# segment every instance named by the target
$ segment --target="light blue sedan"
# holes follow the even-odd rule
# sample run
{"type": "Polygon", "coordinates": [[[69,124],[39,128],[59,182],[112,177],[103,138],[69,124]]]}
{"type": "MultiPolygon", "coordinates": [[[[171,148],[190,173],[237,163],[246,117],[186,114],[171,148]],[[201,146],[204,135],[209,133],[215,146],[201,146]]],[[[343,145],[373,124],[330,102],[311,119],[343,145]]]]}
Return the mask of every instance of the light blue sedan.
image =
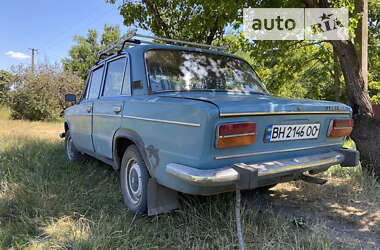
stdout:
{"type": "MultiPolygon", "coordinates": [[[[158,44],[143,45],[131,39],[131,46],[116,53],[99,62],[91,68],[86,85],[78,102],[64,111],[64,133],[67,157],[69,161],[80,159],[85,154],[112,165],[115,170],[120,170],[121,185],[125,203],[131,212],[155,214],[168,211],[178,206],[177,192],[200,195],[210,195],[239,189],[246,190],[272,186],[277,183],[300,179],[322,185],[324,181],[311,175],[327,170],[330,166],[339,164],[344,167],[357,166],[360,157],[356,150],[343,148],[343,143],[352,130],[351,108],[341,103],[322,101],[280,98],[270,95],[250,65],[241,58],[213,50],[158,44]]],[[[67,101],[74,101],[74,95],[66,95],[67,101]]]]}

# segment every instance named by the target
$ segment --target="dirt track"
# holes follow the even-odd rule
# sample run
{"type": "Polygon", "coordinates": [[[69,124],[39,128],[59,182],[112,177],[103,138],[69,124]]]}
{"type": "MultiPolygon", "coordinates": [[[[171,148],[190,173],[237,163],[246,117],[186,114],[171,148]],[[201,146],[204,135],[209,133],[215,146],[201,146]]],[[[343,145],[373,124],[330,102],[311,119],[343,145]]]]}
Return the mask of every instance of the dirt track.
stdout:
{"type": "MultiPolygon", "coordinates": [[[[265,191],[250,192],[243,194],[243,199],[246,200],[249,208],[265,212],[272,212],[294,223],[295,227],[307,230],[320,231],[326,233],[332,238],[347,245],[353,249],[380,249],[380,234],[363,226],[341,216],[338,216],[330,210],[326,209],[321,205],[320,209],[316,209],[315,203],[307,199],[302,200],[289,196],[280,188],[275,187],[275,188],[265,191]]],[[[279,184],[282,185],[290,185],[288,184],[279,184]]]]}

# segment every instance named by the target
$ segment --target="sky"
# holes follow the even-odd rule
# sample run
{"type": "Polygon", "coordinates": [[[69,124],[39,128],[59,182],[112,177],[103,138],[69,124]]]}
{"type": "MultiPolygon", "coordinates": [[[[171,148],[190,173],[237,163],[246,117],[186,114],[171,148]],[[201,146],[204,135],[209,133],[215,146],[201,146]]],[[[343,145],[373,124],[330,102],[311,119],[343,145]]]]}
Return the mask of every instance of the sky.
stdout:
{"type": "Polygon", "coordinates": [[[105,24],[119,25],[123,34],[128,30],[123,24],[123,19],[118,10],[118,6],[122,1],[118,0],[114,6],[102,0],[16,0],[14,1],[3,1],[1,4],[1,10],[0,21],[1,25],[0,42],[0,70],[9,70],[11,66],[20,64],[31,65],[31,52],[30,48],[38,49],[38,53],[35,58],[36,63],[51,63],[60,62],[61,59],[68,56],[68,52],[74,43],[73,36],[78,35],[86,36],[87,32],[89,28],[96,29],[100,35],[102,32],[105,24]]]}

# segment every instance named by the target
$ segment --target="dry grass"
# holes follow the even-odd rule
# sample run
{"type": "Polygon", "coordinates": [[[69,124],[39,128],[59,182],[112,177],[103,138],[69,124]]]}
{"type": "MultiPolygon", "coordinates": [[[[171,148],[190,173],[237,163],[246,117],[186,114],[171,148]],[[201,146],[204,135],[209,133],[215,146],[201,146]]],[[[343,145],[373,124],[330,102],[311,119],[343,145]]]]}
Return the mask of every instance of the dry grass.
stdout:
{"type": "MultiPolygon", "coordinates": [[[[182,209],[170,214],[151,217],[135,216],[125,209],[122,201],[118,172],[109,171],[109,167],[95,160],[88,160],[82,163],[69,163],[65,160],[63,142],[58,136],[63,124],[20,121],[11,121],[7,119],[7,112],[3,110],[0,114],[0,249],[141,249],[238,249],[234,217],[234,197],[231,193],[209,197],[181,197],[182,209]]],[[[357,213],[361,219],[353,221],[368,225],[368,230],[378,230],[378,225],[371,225],[364,220],[370,220],[378,224],[378,218],[368,216],[369,212],[378,216],[379,200],[378,184],[370,184],[369,180],[359,177],[360,173],[340,173],[332,171],[330,185],[321,187],[316,193],[315,186],[299,183],[282,184],[273,192],[287,194],[287,199],[278,199],[279,202],[298,202],[302,205],[312,204],[317,201],[324,204],[319,209],[330,208],[326,212],[345,218],[352,217],[351,212],[357,213]],[[355,209],[367,210],[367,214],[358,213],[355,209]]],[[[339,239],[322,229],[303,227],[297,222],[269,209],[251,209],[247,200],[242,210],[242,220],[245,239],[248,249],[339,249],[354,248],[344,239],[339,239]]]]}

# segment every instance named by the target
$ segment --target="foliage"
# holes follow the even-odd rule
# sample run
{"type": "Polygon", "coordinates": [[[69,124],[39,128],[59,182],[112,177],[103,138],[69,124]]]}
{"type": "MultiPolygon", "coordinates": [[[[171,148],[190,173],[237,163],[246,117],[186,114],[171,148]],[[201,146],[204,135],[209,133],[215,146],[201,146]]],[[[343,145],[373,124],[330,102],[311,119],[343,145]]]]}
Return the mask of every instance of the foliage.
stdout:
{"type": "Polygon", "coordinates": [[[13,79],[13,75],[9,72],[4,70],[0,70],[0,105],[5,104],[8,98],[9,91],[11,87],[13,79]]]}
{"type": "Polygon", "coordinates": [[[224,37],[224,43],[228,43],[230,52],[242,57],[248,61],[254,68],[272,94],[279,96],[297,98],[305,98],[340,101],[345,101],[345,94],[342,90],[344,86],[339,65],[334,58],[332,47],[330,44],[323,42],[313,42],[315,43],[296,41],[255,41],[255,43],[247,43],[244,38],[243,34],[224,37]]]}
{"type": "MultiPolygon", "coordinates": [[[[214,1],[180,0],[168,1],[166,0],[152,1],[141,0],[143,1],[124,0],[120,8],[120,13],[124,18],[124,24],[128,26],[134,25],[140,28],[152,31],[155,35],[165,37],[205,43],[210,44],[217,37],[223,36],[225,27],[229,23],[233,23],[242,13],[238,10],[244,1],[239,0],[237,4],[235,1],[214,1]]],[[[116,2],[113,0],[105,0],[108,2],[116,2]]],[[[249,1],[245,4],[253,3],[255,1],[249,1]]]]}
{"type": "Polygon", "coordinates": [[[380,104],[380,44],[380,1],[373,0],[369,2],[369,39],[368,43],[369,48],[368,52],[369,60],[369,91],[372,103],[380,104]]]}
{"type": "Polygon", "coordinates": [[[41,120],[51,120],[58,119],[63,111],[67,106],[64,99],[64,95],[68,93],[72,93],[79,96],[83,85],[83,81],[80,77],[69,71],[62,71],[58,65],[52,65],[40,64],[33,75],[30,67],[25,67],[21,65],[13,68],[15,79],[13,90],[9,92],[9,99],[8,104],[11,110],[11,117],[14,119],[41,120]]]}
{"type": "Polygon", "coordinates": [[[64,58],[62,61],[63,66],[66,71],[71,71],[78,74],[84,81],[87,78],[88,70],[94,65],[97,60],[97,56],[100,50],[105,46],[116,40],[120,37],[120,30],[118,26],[114,26],[105,24],[103,34],[98,42],[98,34],[96,30],[90,29],[88,31],[87,37],[80,36],[78,35],[74,36],[74,41],[76,42],[76,46],[74,44],[69,52],[69,58],[64,58]]]}
{"type": "MultiPolygon", "coordinates": [[[[282,96],[332,100],[346,101],[345,86],[340,65],[330,44],[324,43],[284,41],[247,41],[240,33],[242,22],[242,9],[246,7],[304,7],[307,1],[297,0],[280,1],[276,0],[260,1],[201,1],[194,0],[180,1],[169,1],[165,0],[155,1],[140,1],[124,0],[120,7],[120,13],[124,18],[124,24],[128,26],[133,25],[151,32],[158,36],[204,43],[227,44],[231,47],[230,52],[242,55],[253,64],[256,70],[268,88],[273,94],[282,96]],[[225,33],[231,34],[226,38],[225,33]]],[[[354,0],[335,0],[330,3],[334,7],[348,7],[350,15],[350,35],[354,37],[354,31],[358,23],[359,16],[355,11],[354,0]]],[[[379,24],[379,1],[370,1],[370,17],[374,26],[379,24]]],[[[374,63],[370,61],[370,78],[376,78],[378,74],[374,74],[376,66],[375,62],[379,63],[379,52],[375,51],[377,58],[374,63]]],[[[371,83],[370,88],[370,93],[375,94],[379,92],[375,87],[376,83],[371,83]]],[[[379,33],[379,29],[375,27],[369,29],[371,33],[379,33]]],[[[105,0],[114,4],[115,0],[105,0]]]]}
{"type": "Polygon", "coordinates": [[[124,25],[132,25],[152,31],[155,35],[204,43],[218,43],[229,44],[230,52],[241,55],[251,63],[270,91],[276,95],[291,97],[323,99],[332,100],[345,100],[341,90],[341,72],[334,60],[331,46],[320,44],[308,47],[308,42],[297,43],[286,41],[259,41],[251,42],[245,39],[238,31],[242,24],[242,9],[246,7],[304,7],[302,3],[296,0],[280,1],[273,0],[267,1],[237,1],[208,2],[204,1],[170,1],[163,0],[154,2],[146,1],[124,1],[120,8],[120,13],[124,18],[124,25]],[[334,92],[334,86],[339,84],[339,88],[334,92]],[[210,36],[213,30],[217,30],[214,36],[210,36]],[[229,30],[231,35],[222,36],[229,30]],[[204,22],[209,25],[198,25],[204,22]],[[337,76],[335,82],[333,76],[337,76]]]}

